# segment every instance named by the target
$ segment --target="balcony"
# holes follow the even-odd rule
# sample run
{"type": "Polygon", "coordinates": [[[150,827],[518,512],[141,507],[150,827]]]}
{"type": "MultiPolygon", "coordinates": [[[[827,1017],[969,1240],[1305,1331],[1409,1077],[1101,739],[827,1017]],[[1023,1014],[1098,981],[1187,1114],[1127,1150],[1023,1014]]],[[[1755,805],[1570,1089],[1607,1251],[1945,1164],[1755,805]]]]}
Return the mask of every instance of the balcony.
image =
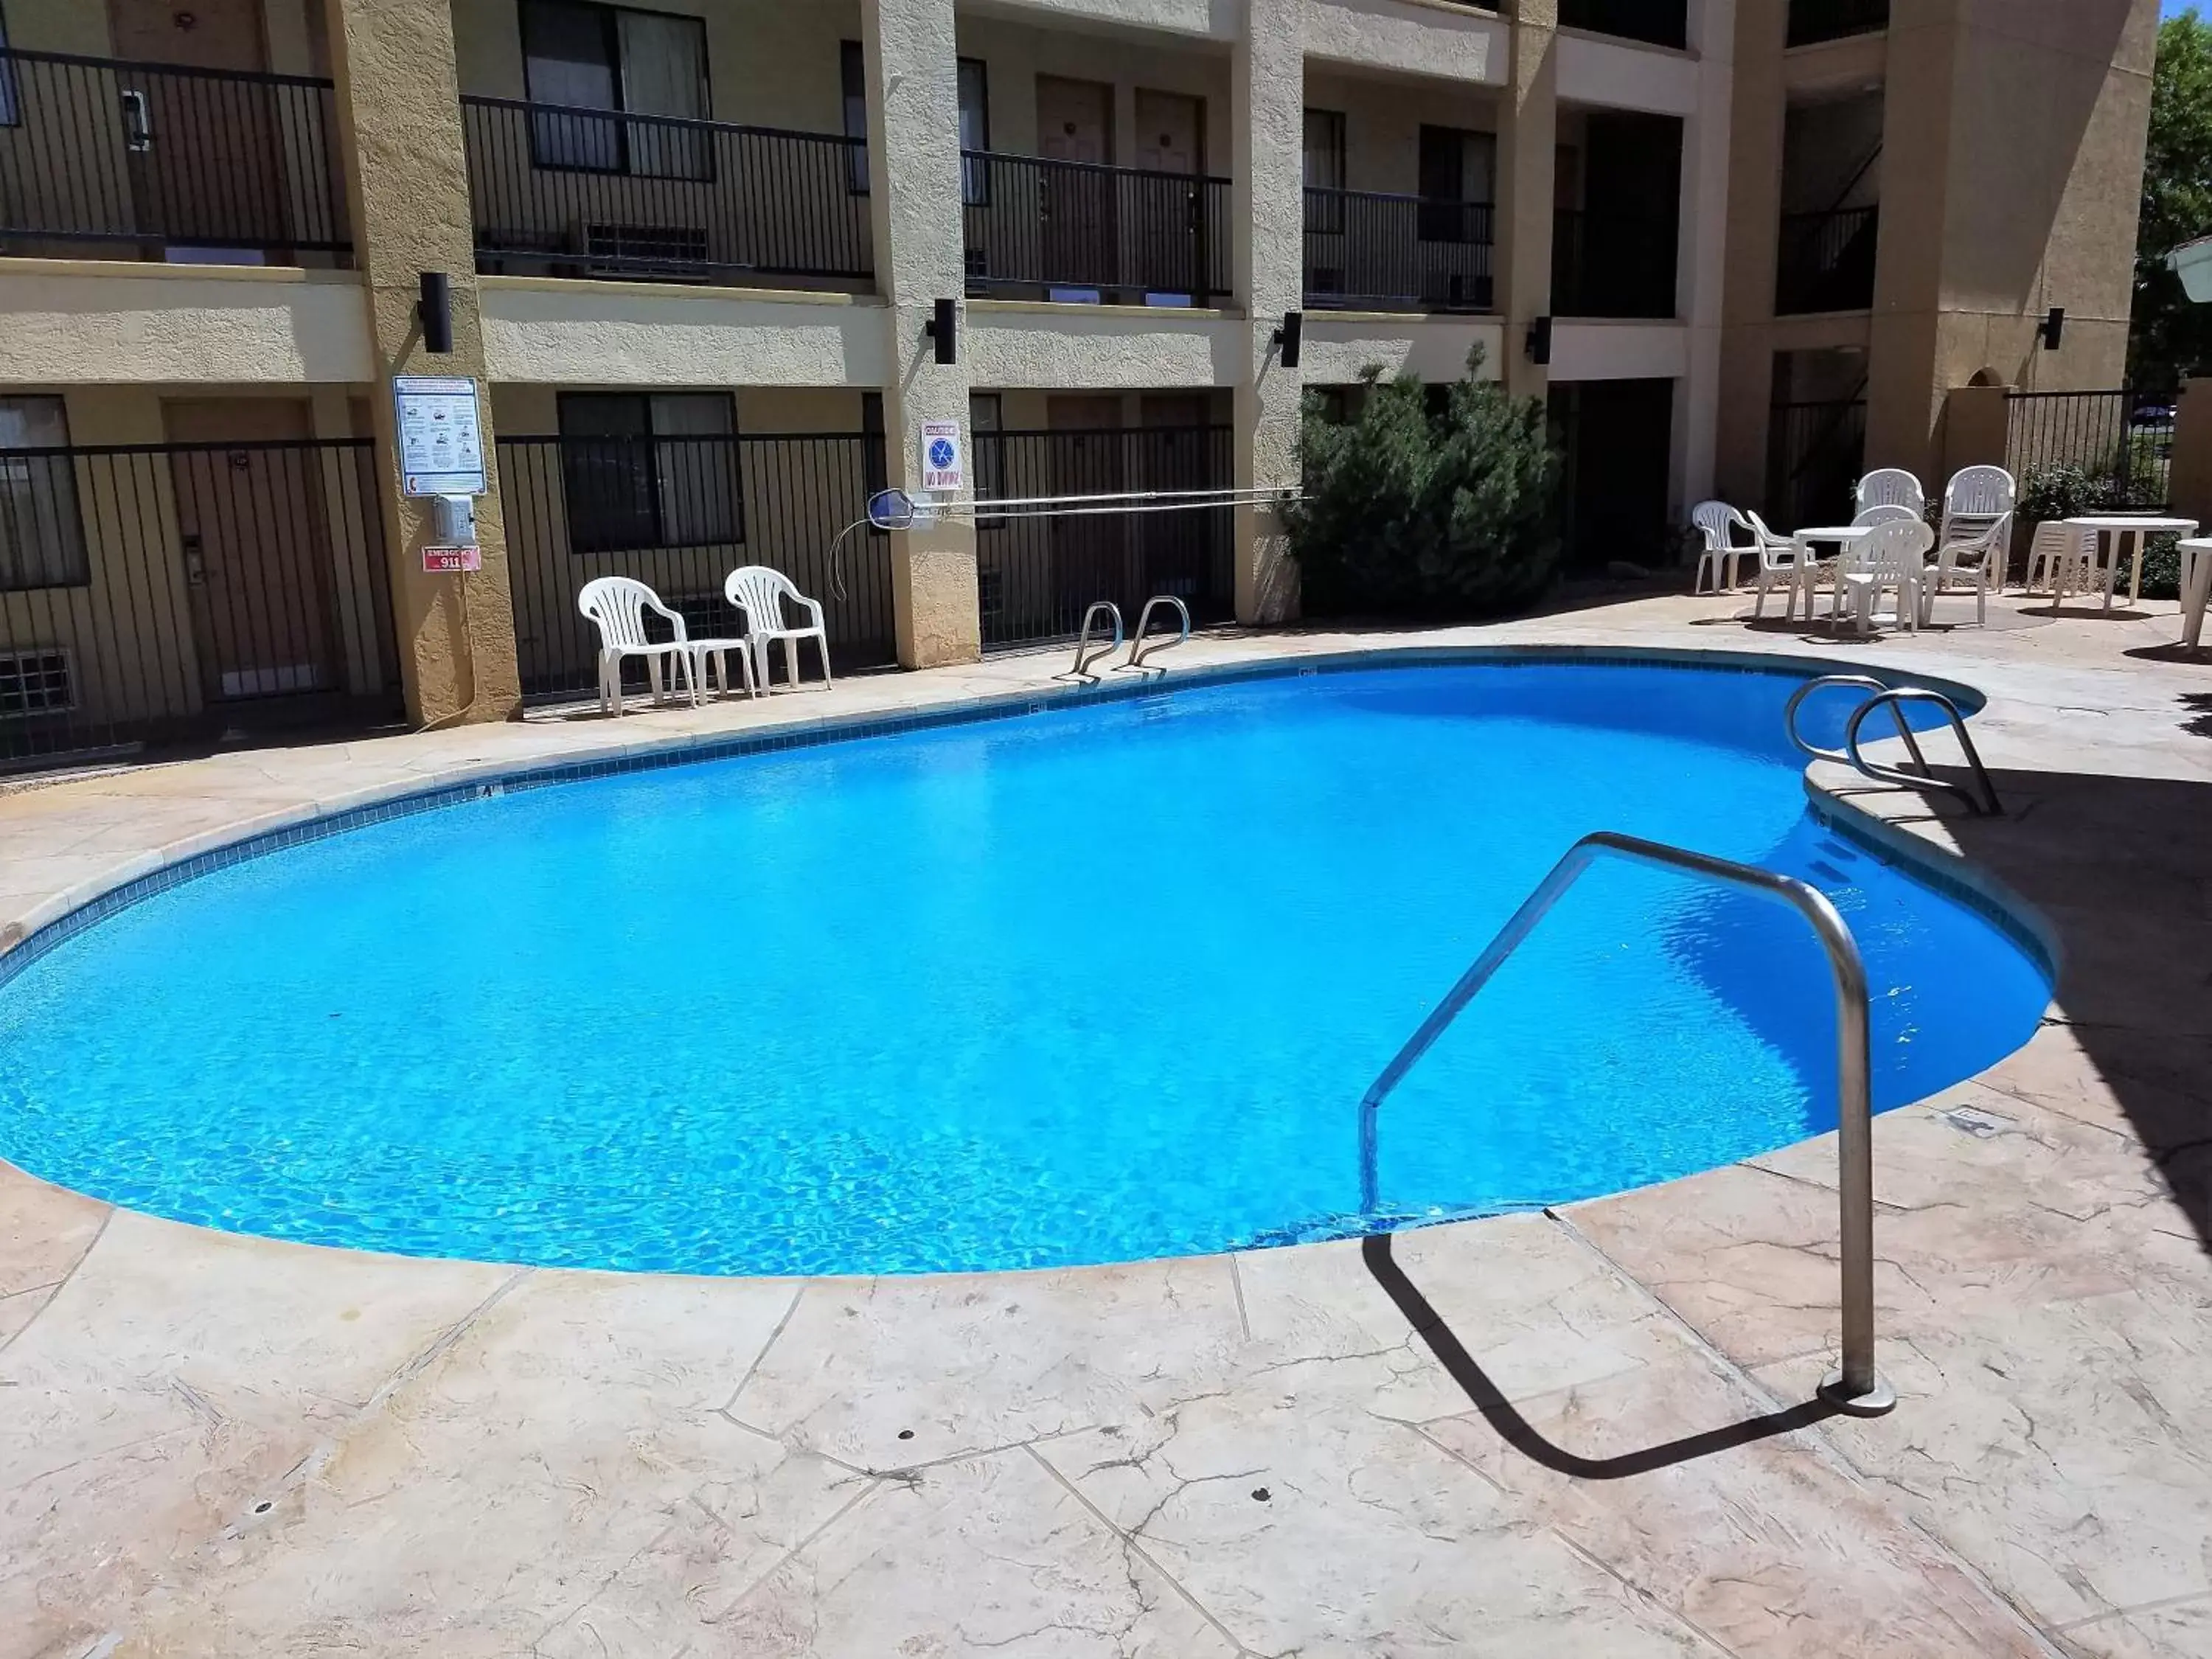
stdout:
{"type": "Polygon", "coordinates": [[[849,137],[467,94],[461,100],[478,269],[483,272],[659,282],[752,284],[763,278],[833,287],[866,286],[873,277],[865,141],[849,137]]]}
{"type": "Polygon", "coordinates": [[[0,48],[0,255],[149,258],[290,264],[334,260],[352,250],[337,167],[333,84],[329,79],[203,69],[0,48]]]}
{"type": "Polygon", "coordinates": [[[1555,213],[1553,264],[1553,311],[1560,317],[1599,319],[1673,319],[1676,309],[1677,226],[1674,215],[1610,210],[1560,210],[1555,213]]]}
{"type": "Polygon", "coordinates": [[[1560,26],[1678,49],[1686,47],[1687,0],[1559,0],[1559,20],[1560,26]]]}
{"type": "Polygon", "coordinates": [[[963,151],[963,207],[969,291],[978,295],[1030,295],[1068,302],[1208,306],[1230,293],[1229,179],[1203,175],[1063,161],[969,149],[963,151]]]}
{"type": "Polygon", "coordinates": [[[1886,31],[1889,24],[1890,0],[1789,0],[1787,46],[1794,48],[1865,33],[1886,31]]]}
{"type": "Polygon", "coordinates": [[[1419,196],[1307,187],[1304,192],[1304,295],[1310,307],[1386,310],[1488,311],[1493,303],[1494,209],[1491,204],[1424,199],[1419,196]]]}
{"type": "Polygon", "coordinates": [[[1879,226],[1879,207],[1865,206],[1819,213],[1785,214],[1782,218],[1778,264],[1776,307],[1778,315],[1866,310],[1872,307],[1879,226]]]}

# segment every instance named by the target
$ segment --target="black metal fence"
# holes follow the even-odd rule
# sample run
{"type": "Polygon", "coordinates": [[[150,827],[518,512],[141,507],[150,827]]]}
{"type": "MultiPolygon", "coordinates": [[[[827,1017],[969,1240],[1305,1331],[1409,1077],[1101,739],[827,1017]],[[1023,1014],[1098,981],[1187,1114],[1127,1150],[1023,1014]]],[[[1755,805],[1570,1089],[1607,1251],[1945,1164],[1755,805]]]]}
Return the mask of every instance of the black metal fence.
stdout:
{"type": "Polygon", "coordinates": [[[1317,307],[1411,307],[1487,311],[1493,304],[1494,210],[1492,204],[1427,200],[1413,196],[1307,187],[1304,193],[1304,294],[1309,303],[1317,307]]]}
{"type": "Polygon", "coordinates": [[[191,68],[0,48],[0,254],[35,255],[118,246],[151,250],[186,247],[254,252],[288,264],[302,253],[343,254],[351,251],[334,139],[337,129],[332,83],[325,79],[191,68]]]}
{"type": "Polygon", "coordinates": [[[1590,31],[1680,49],[1686,45],[1686,0],[1559,0],[1559,21],[1564,27],[1590,31]]]}
{"type": "Polygon", "coordinates": [[[728,281],[760,274],[841,283],[865,283],[873,271],[864,142],[846,137],[465,95],[461,100],[478,264],[485,271],[672,281],[728,281]]]}
{"type": "Polygon", "coordinates": [[[1229,180],[1196,175],[1060,161],[973,150],[963,152],[963,202],[968,288],[974,293],[1036,290],[1136,303],[1162,296],[1203,306],[1230,292],[1229,180]]]}
{"type": "Polygon", "coordinates": [[[1664,214],[1630,210],[1560,210],[1555,213],[1553,262],[1553,311],[1562,317],[1663,319],[1675,315],[1678,221],[1671,209],[1664,214]]]}
{"type": "MultiPolygon", "coordinates": [[[[1099,599],[1114,601],[1132,629],[1146,599],[1160,593],[1182,598],[1198,623],[1224,619],[1233,612],[1232,508],[1206,507],[1182,510],[1069,513],[1005,520],[978,518],[977,541],[982,641],[989,649],[1066,639],[1078,632],[1086,607],[1099,599]]],[[[1233,481],[1230,427],[1205,426],[974,434],[978,501],[1229,488],[1233,481]]]]}
{"type": "Polygon", "coordinates": [[[1867,407],[1861,398],[1774,404],[1770,410],[1767,503],[1779,529],[1849,523],[1854,513],[1854,491],[1863,471],[1867,407]]]}
{"type": "Polygon", "coordinates": [[[2167,505],[2176,412],[2171,398],[2160,394],[2125,388],[2075,392],[2008,393],[2008,470],[2025,485],[2038,473],[2061,467],[2077,469],[2107,493],[2110,507],[2156,508],[2167,505]]]}
{"type": "Polygon", "coordinates": [[[1789,0],[1787,45],[1793,47],[1887,29],[1889,21],[1890,0],[1789,0]]]}
{"type": "Polygon", "coordinates": [[[634,438],[500,437],[497,447],[521,682],[526,699],[552,702],[596,692],[598,634],[575,607],[584,583],[604,574],[642,580],[684,618],[691,638],[735,637],[744,633],[744,616],[722,596],[726,574],[742,565],[769,565],[823,605],[834,665],[840,672],[890,664],[896,657],[888,538],[864,527],[844,538],[833,568],[830,552],[841,530],[864,517],[868,495],[883,485],[884,454],[880,434],[813,434],[634,438]]]}
{"type": "Polygon", "coordinates": [[[0,450],[0,765],[128,744],[197,738],[250,722],[393,718],[401,707],[384,533],[368,439],[0,450]]]}
{"type": "Polygon", "coordinates": [[[1780,315],[1869,309],[1873,302],[1879,228],[1879,207],[1868,206],[1820,213],[1785,214],[1781,218],[1778,258],[1776,308],[1780,315]]]}

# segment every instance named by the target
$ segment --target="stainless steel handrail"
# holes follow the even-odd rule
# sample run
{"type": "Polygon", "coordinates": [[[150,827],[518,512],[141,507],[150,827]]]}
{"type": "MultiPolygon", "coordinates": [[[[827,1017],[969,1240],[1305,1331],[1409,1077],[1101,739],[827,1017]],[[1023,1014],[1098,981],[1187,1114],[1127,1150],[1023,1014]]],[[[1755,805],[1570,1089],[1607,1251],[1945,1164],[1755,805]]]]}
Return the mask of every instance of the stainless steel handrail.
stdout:
{"type": "MultiPolygon", "coordinates": [[[[1801,706],[1814,692],[1826,689],[1853,688],[1867,690],[1877,696],[1892,689],[1888,683],[1866,675],[1827,675],[1804,682],[1793,692],[1785,706],[1784,722],[1788,736],[1797,749],[1812,757],[1847,765],[1853,763],[1844,751],[1825,750],[1808,741],[1798,730],[1797,717],[1801,706]]],[[[1925,775],[1929,767],[1902,710],[1892,705],[1898,728],[1916,764],[1925,775]]]]}
{"type": "MultiPolygon", "coordinates": [[[[1933,787],[1960,795],[1978,816],[1998,816],[2002,810],[1995,788],[1956,705],[1946,696],[1926,687],[1888,688],[1863,703],[1851,716],[1845,732],[1845,759],[1862,774],[1873,779],[1919,788],[1933,787]],[[1923,775],[1919,777],[1868,761],[1862,754],[1860,732],[1865,720],[1878,706],[1889,706],[1904,725],[1900,704],[1908,701],[1933,702],[1944,711],[1957,737],[1975,781],[1973,790],[1956,781],[1928,775],[1924,761],[1920,762],[1923,775]]],[[[1917,744],[1913,744],[1914,755],[1918,759],[1917,744]]]]}
{"type": "Polygon", "coordinates": [[[1820,1383],[1820,1394],[1838,1409],[1857,1415],[1878,1415],[1893,1407],[1896,1395],[1875,1370],[1873,1273],[1869,1009],[1864,967],[1851,933],[1827,897],[1807,883],[1768,870],[1612,832],[1584,836],[1553,867],[1379,1076],[1360,1103],[1362,1211],[1371,1215],[1379,1208],[1376,1132],[1380,1106],[1571,886],[1602,854],[1690,875],[1790,905],[1807,921],[1825,951],[1835,986],[1837,1014],[1841,1290],[1841,1363],[1820,1383]]]}
{"type": "Polygon", "coordinates": [[[1071,673],[1077,678],[1097,678],[1085,675],[1089,662],[1103,659],[1124,642],[1124,631],[1122,617],[1116,605],[1108,599],[1091,602],[1085,611],[1076,649],[1076,657],[1071,673]],[[1102,610],[1111,617],[1113,630],[1112,639],[1086,659],[1085,652],[1089,649],[1092,623],[1102,610]]]}
{"type": "Polygon", "coordinates": [[[1187,606],[1182,599],[1174,595],[1154,595],[1146,600],[1130,640],[1130,654],[1124,668],[1140,669],[1146,656],[1158,651],[1187,643],[1191,631],[1191,618],[1187,606]],[[1145,641],[1150,618],[1155,607],[1171,605],[1180,617],[1180,633],[1172,641],[1164,635],[1148,646],[1145,641]]]}

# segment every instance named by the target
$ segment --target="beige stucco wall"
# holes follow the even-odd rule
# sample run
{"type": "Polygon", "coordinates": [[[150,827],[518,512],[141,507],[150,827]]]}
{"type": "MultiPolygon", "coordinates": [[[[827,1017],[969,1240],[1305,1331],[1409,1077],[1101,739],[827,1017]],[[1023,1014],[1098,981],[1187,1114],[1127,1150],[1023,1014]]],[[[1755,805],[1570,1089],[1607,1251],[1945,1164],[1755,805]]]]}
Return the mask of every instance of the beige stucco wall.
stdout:
{"type": "Polygon", "coordinates": [[[1496,133],[1499,126],[1499,99],[1494,89],[1477,84],[1358,74],[1309,62],[1304,100],[1306,106],[1340,112],[1345,116],[1346,187],[1352,190],[1412,194],[1419,188],[1419,131],[1424,125],[1496,133]]]}
{"type": "Polygon", "coordinates": [[[1444,78],[1456,82],[1503,86],[1510,54],[1510,26],[1496,13],[1430,0],[1304,0],[1298,22],[1309,64],[1341,64],[1376,71],[1444,78]]]}
{"type": "Polygon", "coordinates": [[[74,260],[0,259],[0,382],[33,379],[88,383],[204,382],[358,383],[372,378],[374,362],[360,279],[355,272],[74,260]]]}
{"type": "Polygon", "coordinates": [[[1698,108],[1700,89],[1697,60],[1688,53],[1565,29],[1559,31],[1557,96],[1564,100],[1591,106],[1685,117],[1698,108]]]}
{"type": "Polygon", "coordinates": [[[968,372],[973,385],[1004,387],[1073,388],[1194,388],[1231,386],[1242,370],[1242,313],[1162,307],[1068,306],[1017,301],[972,301],[966,306],[968,372]]]}
{"type": "Polygon", "coordinates": [[[1234,39],[1241,25],[1242,0],[997,0],[999,9],[1018,17],[1032,13],[1037,26],[1143,29],[1164,34],[1225,42],[1234,39]]]}
{"type": "Polygon", "coordinates": [[[1462,378],[1471,349],[1479,345],[1483,350],[1482,379],[1502,378],[1504,347],[1504,329],[1496,320],[1455,317],[1418,317],[1392,313],[1312,312],[1305,319],[1302,377],[1306,386],[1328,386],[1356,384],[1367,367],[1378,368],[1386,380],[1408,372],[1433,385],[1462,378]]]}
{"type": "Polygon", "coordinates": [[[626,283],[489,276],[481,279],[487,374],[495,380],[636,386],[840,385],[881,386],[889,374],[884,307],[873,297],[803,293],[773,295],[744,290],[626,283]]]}

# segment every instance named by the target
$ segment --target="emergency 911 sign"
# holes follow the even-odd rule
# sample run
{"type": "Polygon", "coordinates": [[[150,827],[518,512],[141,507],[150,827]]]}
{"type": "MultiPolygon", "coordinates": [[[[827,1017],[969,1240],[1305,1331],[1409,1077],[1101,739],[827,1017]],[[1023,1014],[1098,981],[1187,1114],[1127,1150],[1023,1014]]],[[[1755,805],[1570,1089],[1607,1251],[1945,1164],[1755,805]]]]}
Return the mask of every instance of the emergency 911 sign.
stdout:
{"type": "Polygon", "coordinates": [[[964,459],[961,426],[957,421],[923,422],[921,431],[921,489],[933,492],[957,492],[964,489],[964,459]]]}

